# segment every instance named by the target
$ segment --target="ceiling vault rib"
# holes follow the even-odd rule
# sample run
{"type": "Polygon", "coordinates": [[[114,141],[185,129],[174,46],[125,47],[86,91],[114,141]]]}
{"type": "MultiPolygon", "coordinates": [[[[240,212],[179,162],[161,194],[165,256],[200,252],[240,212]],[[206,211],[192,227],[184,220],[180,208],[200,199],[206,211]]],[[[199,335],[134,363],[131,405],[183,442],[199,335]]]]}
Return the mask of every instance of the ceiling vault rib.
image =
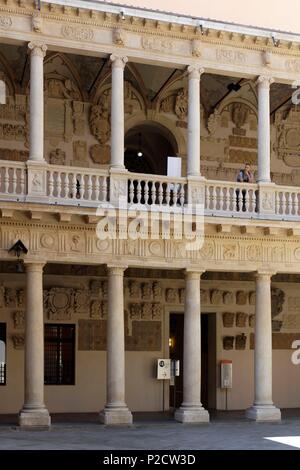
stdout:
{"type": "MultiPolygon", "coordinates": [[[[211,112],[213,112],[218,105],[232,92],[232,90],[228,90],[223,97],[218,100],[211,108],[211,112]]],[[[240,85],[241,83],[244,79],[245,78],[241,78],[236,84],[236,85],[240,85]]]]}
{"type": "Polygon", "coordinates": [[[98,80],[108,60],[109,59],[102,59],[102,61],[103,61],[101,66],[99,70],[92,83],[88,90],[88,93],[90,93],[93,88],[95,84],[98,80]]]}
{"type": "Polygon", "coordinates": [[[165,81],[159,89],[151,100],[151,102],[154,102],[155,100],[159,95],[164,88],[172,78],[174,76],[178,69],[174,69],[170,75],[165,81]]]}

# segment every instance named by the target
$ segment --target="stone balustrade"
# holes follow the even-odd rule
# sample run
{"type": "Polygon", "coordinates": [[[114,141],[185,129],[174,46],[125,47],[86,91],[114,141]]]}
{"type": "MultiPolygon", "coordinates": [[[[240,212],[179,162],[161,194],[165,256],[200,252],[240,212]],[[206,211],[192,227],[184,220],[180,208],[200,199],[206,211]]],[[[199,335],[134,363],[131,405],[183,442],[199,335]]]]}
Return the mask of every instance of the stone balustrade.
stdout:
{"type": "MultiPolygon", "coordinates": [[[[46,204],[55,204],[88,207],[96,207],[112,202],[110,186],[111,180],[110,170],[72,167],[46,164],[40,168],[28,171],[27,164],[22,162],[2,161],[0,163],[0,201],[30,201],[30,196],[36,191],[36,201],[46,204]]],[[[202,183],[205,187],[204,214],[210,216],[283,220],[300,221],[300,189],[296,187],[281,186],[273,184],[266,185],[206,180],[202,183]]],[[[187,178],[172,178],[166,176],[130,173],[120,174],[120,180],[127,182],[127,194],[123,194],[128,204],[149,207],[155,206],[160,210],[164,210],[168,207],[182,212],[188,203],[199,204],[203,202],[194,198],[190,202],[188,188],[190,183],[187,178]]],[[[114,184],[118,179],[118,174],[113,174],[114,184]]]]}

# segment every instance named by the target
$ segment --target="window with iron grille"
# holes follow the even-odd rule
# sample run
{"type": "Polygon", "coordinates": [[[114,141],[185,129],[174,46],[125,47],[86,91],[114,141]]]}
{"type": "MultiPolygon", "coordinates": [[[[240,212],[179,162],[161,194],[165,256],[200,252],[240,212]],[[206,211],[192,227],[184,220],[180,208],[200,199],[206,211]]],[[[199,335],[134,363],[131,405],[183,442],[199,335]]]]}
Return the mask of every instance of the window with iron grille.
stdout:
{"type": "Polygon", "coordinates": [[[6,323],[0,323],[0,385],[6,385],[6,323]]]}
{"type": "Polygon", "coordinates": [[[44,366],[44,380],[47,385],[75,385],[75,325],[65,324],[45,324],[45,343],[44,366]]]}

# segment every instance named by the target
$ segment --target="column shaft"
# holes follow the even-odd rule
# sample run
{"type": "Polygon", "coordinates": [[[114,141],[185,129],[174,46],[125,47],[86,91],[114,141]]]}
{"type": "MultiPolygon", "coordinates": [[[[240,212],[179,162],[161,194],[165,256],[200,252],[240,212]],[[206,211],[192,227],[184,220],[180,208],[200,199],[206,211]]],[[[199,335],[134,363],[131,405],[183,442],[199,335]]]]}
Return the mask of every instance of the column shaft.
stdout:
{"type": "Polygon", "coordinates": [[[182,422],[209,422],[209,417],[208,412],[203,408],[200,400],[201,392],[201,317],[200,294],[200,278],[201,274],[197,272],[186,272],[185,312],[184,313],[184,348],[183,371],[183,402],[180,408],[175,412],[175,419],[182,422]]]}
{"type": "Polygon", "coordinates": [[[270,86],[273,81],[274,80],[269,77],[260,76],[257,81],[258,93],[258,182],[264,183],[268,183],[271,181],[270,174],[270,86]]]}
{"type": "Polygon", "coordinates": [[[25,339],[25,398],[24,405],[20,413],[19,420],[21,426],[41,426],[48,427],[50,424],[50,417],[44,403],[44,331],[43,308],[43,264],[37,263],[26,264],[26,280],[27,284],[26,291],[25,339]]]}
{"type": "Polygon", "coordinates": [[[190,65],[188,68],[188,132],[187,155],[187,176],[200,176],[200,77],[204,70],[190,65]]]}
{"type": "Polygon", "coordinates": [[[31,50],[30,57],[30,150],[29,161],[44,162],[44,92],[43,61],[47,48],[44,44],[33,43],[29,43],[29,49],[31,50]]]}
{"type": "Polygon", "coordinates": [[[124,324],[124,290],[123,285],[124,267],[108,267],[108,308],[107,331],[107,403],[104,409],[100,414],[100,420],[106,424],[128,424],[132,423],[132,414],[128,409],[125,402],[125,357],[124,324]]]}
{"type": "Polygon", "coordinates": [[[112,78],[111,101],[111,162],[110,164],[111,168],[124,169],[124,69],[127,62],[127,57],[120,57],[113,55],[110,57],[112,64],[112,78]]]}
{"type": "Polygon", "coordinates": [[[257,273],[256,278],[255,337],[254,366],[254,387],[255,395],[254,404],[250,409],[246,411],[246,416],[257,421],[269,421],[280,420],[280,410],[273,405],[272,396],[272,326],[271,303],[271,273],[257,273]]]}

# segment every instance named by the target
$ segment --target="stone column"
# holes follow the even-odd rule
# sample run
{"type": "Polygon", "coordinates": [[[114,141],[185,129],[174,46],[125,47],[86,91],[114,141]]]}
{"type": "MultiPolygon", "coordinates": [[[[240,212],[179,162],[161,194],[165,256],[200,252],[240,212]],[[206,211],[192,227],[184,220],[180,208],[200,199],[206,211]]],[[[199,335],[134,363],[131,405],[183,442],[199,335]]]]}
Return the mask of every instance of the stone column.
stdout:
{"type": "Polygon", "coordinates": [[[48,428],[51,424],[49,413],[44,404],[44,331],[43,308],[43,263],[33,262],[28,262],[26,265],[26,281],[27,285],[26,292],[25,336],[25,399],[23,407],[19,414],[19,424],[23,427],[43,427],[48,428]]]}
{"type": "Polygon", "coordinates": [[[113,266],[108,266],[108,308],[107,331],[107,402],[105,408],[100,414],[100,420],[105,424],[113,425],[116,424],[132,424],[132,415],[125,402],[125,367],[124,314],[124,291],[123,280],[125,267],[113,266]]]}
{"type": "Polygon", "coordinates": [[[110,167],[121,170],[124,169],[124,69],[128,60],[127,57],[121,57],[111,54],[110,59],[112,63],[112,77],[111,100],[111,158],[110,167]]]}
{"type": "Polygon", "coordinates": [[[47,175],[47,165],[44,156],[44,83],[43,60],[45,56],[47,48],[45,44],[37,42],[31,42],[27,45],[30,51],[30,133],[29,141],[30,144],[29,159],[27,162],[27,194],[26,201],[31,202],[45,202],[47,197],[46,179],[47,175]]]}
{"type": "Polygon", "coordinates": [[[270,85],[274,82],[273,78],[266,76],[259,76],[257,81],[258,95],[258,180],[259,183],[268,183],[271,181],[270,174],[270,85]]]}
{"type": "Polygon", "coordinates": [[[186,287],[185,292],[184,332],[183,371],[183,402],[181,406],[175,413],[175,420],[185,423],[200,423],[209,421],[209,414],[203,407],[200,400],[201,396],[201,318],[200,295],[200,281],[201,273],[186,271],[185,278],[186,287]]]}
{"type": "Polygon", "coordinates": [[[44,162],[44,85],[43,60],[46,54],[47,46],[41,43],[30,42],[28,45],[30,52],[31,50],[30,57],[30,151],[29,160],[36,162],[44,162]]]}
{"type": "Polygon", "coordinates": [[[202,67],[189,66],[188,69],[188,131],[187,154],[187,176],[200,176],[200,77],[204,70],[202,67]]]}
{"type": "Polygon", "coordinates": [[[255,349],[254,353],[255,383],[255,397],[253,406],[246,411],[246,417],[258,421],[277,421],[281,419],[281,413],[279,409],[274,406],[272,399],[272,327],[271,304],[271,278],[272,274],[267,272],[258,272],[256,275],[256,304],[255,327],[255,349]]]}

